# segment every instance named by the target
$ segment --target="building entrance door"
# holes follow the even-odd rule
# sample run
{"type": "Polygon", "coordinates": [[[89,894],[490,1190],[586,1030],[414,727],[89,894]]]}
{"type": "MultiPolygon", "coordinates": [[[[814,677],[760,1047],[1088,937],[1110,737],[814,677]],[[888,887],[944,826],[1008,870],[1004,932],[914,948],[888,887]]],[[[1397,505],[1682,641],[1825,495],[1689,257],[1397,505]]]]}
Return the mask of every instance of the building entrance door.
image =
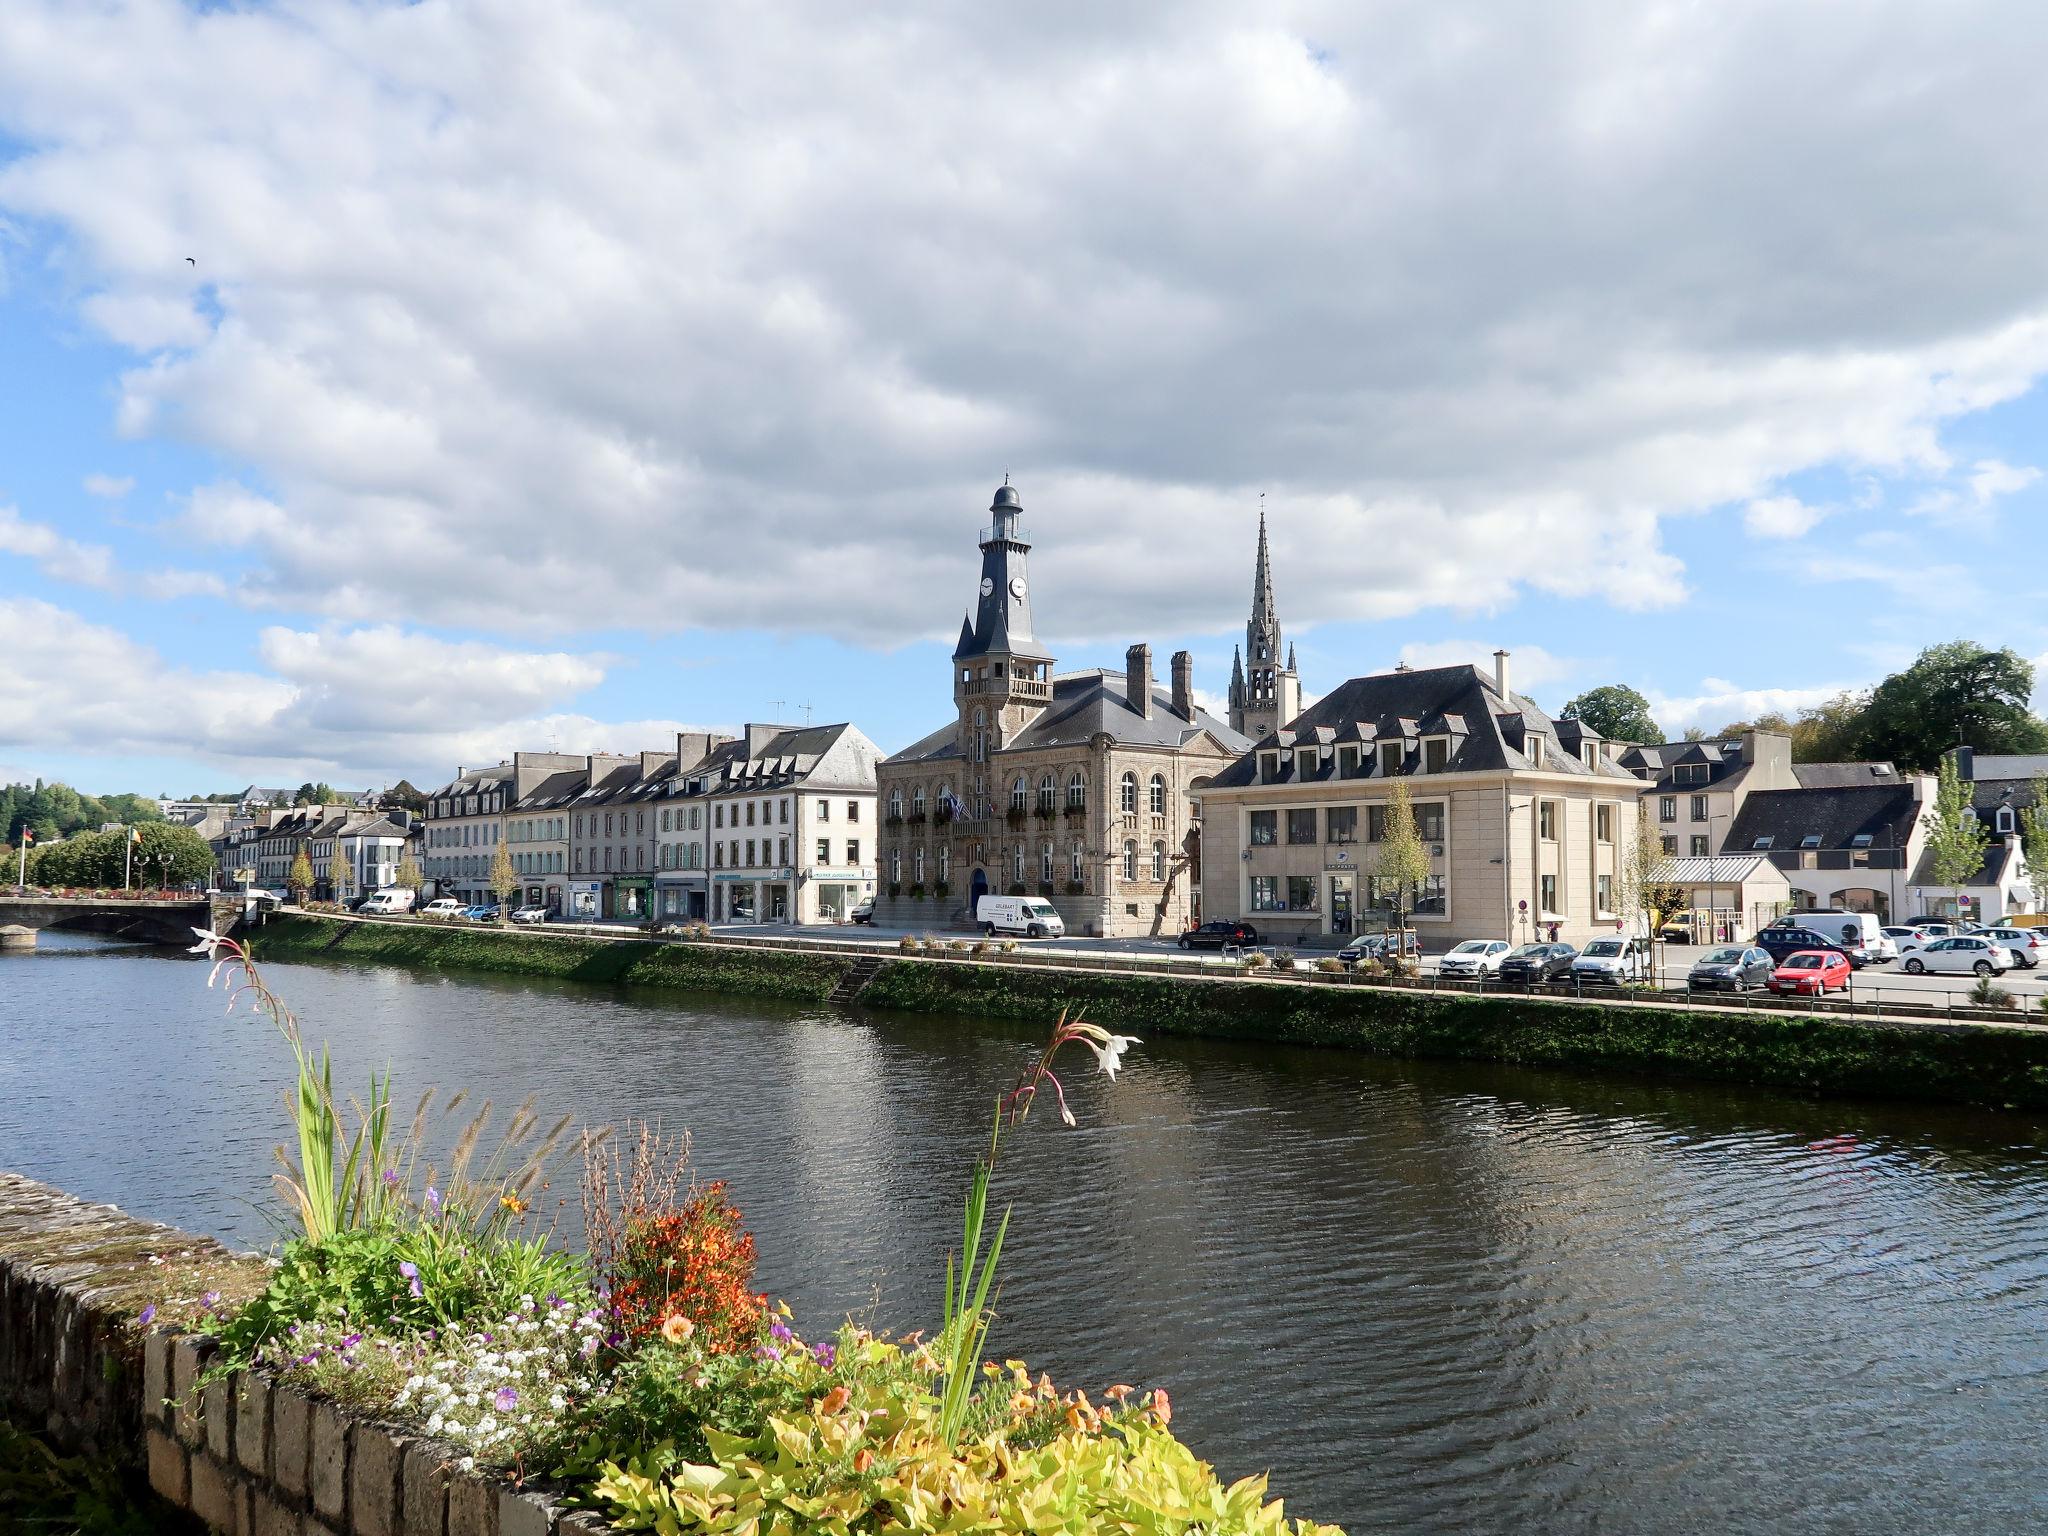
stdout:
{"type": "Polygon", "coordinates": [[[980,899],[989,893],[989,884],[985,870],[977,867],[973,872],[970,884],[968,916],[970,921],[979,922],[980,899]]]}
{"type": "Polygon", "coordinates": [[[771,887],[769,899],[770,916],[769,920],[773,922],[785,922],[788,917],[788,887],[779,884],[771,887]]]}
{"type": "Polygon", "coordinates": [[[1331,920],[1331,933],[1347,935],[1353,933],[1353,913],[1355,889],[1355,876],[1350,873],[1337,873],[1330,876],[1330,892],[1329,909],[1331,920]]]}

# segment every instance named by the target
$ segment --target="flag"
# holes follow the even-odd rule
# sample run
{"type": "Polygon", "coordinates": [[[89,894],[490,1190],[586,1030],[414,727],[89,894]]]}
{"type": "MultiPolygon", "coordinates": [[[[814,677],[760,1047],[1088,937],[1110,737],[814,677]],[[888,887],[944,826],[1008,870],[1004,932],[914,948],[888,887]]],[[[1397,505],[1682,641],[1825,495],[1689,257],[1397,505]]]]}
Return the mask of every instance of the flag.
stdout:
{"type": "Polygon", "coordinates": [[[24,825],[23,832],[23,847],[33,845],[35,841],[35,836],[32,830],[24,825]]]}
{"type": "Polygon", "coordinates": [[[130,840],[131,845],[139,845],[141,838],[139,828],[131,828],[130,840]]]}

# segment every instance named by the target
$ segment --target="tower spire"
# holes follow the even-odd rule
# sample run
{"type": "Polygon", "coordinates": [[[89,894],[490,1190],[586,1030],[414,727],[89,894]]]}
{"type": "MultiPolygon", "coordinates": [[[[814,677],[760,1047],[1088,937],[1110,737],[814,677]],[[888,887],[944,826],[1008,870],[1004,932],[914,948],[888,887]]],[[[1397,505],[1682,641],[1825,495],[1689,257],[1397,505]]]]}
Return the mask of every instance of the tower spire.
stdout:
{"type": "Polygon", "coordinates": [[[1252,612],[1246,627],[1243,682],[1239,683],[1234,663],[1230,724],[1241,733],[1258,739],[1289,722],[1299,711],[1300,690],[1292,648],[1284,645],[1275,596],[1264,496],[1260,493],[1252,612]]]}
{"type": "Polygon", "coordinates": [[[1260,502],[1252,621],[1254,625],[1273,620],[1276,608],[1271,572],[1265,508],[1265,493],[1261,492],[1260,502]]]}

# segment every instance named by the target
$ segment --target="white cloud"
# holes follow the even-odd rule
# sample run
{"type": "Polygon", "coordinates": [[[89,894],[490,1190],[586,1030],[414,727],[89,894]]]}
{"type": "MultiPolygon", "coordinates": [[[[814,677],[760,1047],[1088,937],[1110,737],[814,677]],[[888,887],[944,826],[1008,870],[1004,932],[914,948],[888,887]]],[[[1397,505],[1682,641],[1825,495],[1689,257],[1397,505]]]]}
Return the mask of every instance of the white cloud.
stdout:
{"type": "Polygon", "coordinates": [[[31,560],[50,579],[107,590],[118,583],[113,553],[107,546],[86,543],[65,537],[49,526],[23,518],[15,507],[0,505],[0,553],[12,554],[31,560]]]}
{"type": "Polygon", "coordinates": [[[133,490],[136,483],[132,477],[118,477],[100,473],[90,473],[83,478],[83,488],[88,494],[103,499],[118,500],[125,497],[133,490]]]}
{"type": "MultiPolygon", "coordinates": [[[[1579,675],[1585,664],[1575,659],[1557,656],[1539,645],[1510,645],[1510,684],[1516,692],[1526,694],[1579,675]]],[[[1403,644],[1397,659],[1411,667],[1420,668],[1470,664],[1491,676],[1495,665],[1494,651],[1503,647],[1500,641],[1450,640],[1440,642],[1403,644]]]]}
{"type": "Polygon", "coordinates": [[[1829,514],[1830,509],[1814,507],[1793,496],[1777,496],[1751,500],[1743,511],[1746,531],[1754,538],[1788,540],[1801,538],[1829,514]]]}
{"type": "Polygon", "coordinates": [[[2039,480],[2041,471],[2032,467],[2010,465],[1994,459],[1976,461],[1967,475],[1958,477],[1958,482],[1928,490],[1906,509],[1909,515],[1927,517],[1947,524],[1984,528],[1990,512],[1998,500],[2039,480]]]}
{"type": "Polygon", "coordinates": [[[1774,712],[1792,720],[1803,710],[1826,702],[1846,688],[1863,685],[1842,684],[1810,688],[1740,688],[1725,679],[1705,678],[1696,694],[1676,696],[1650,692],[1652,715],[1667,731],[1677,733],[1695,727],[1711,731],[1733,722],[1750,720],[1774,712]]]}
{"type": "Polygon", "coordinates": [[[259,649],[267,671],[202,671],[170,665],[153,649],[46,601],[0,599],[0,719],[7,719],[9,751],[179,757],[220,768],[227,777],[276,775],[383,784],[406,775],[421,783],[458,765],[495,762],[515,751],[552,745],[566,751],[653,749],[672,744],[673,732],[690,727],[671,720],[606,721],[562,707],[603,679],[603,667],[591,657],[510,651],[474,643],[454,643],[393,629],[264,632],[259,649]]]}
{"type": "Polygon", "coordinates": [[[1946,471],[1942,423],[2019,393],[2048,366],[2048,200],[2032,151],[2048,119],[2026,52],[2003,43],[2030,15],[2018,2],[1814,8],[1344,6],[1328,0],[1006,11],[911,3],[881,20],[858,7],[559,4],[198,8],[163,0],[23,0],[0,11],[0,129],[26,148],[0,172],[0,210],[44,231],[91,327],[137,353],[117,413],[124,431],[178,436],[249,471],[192,496],[180,528],[247,553],[241,596],[346,622],[474,625],[818,628],[877,642],[950,634],[979,511],[1004,465],[1017,471],[1040,542],[1041,627],[1066,637],[1241,623],[1253,497],[1269,489],[1290,622],[1503,608],[1525,587],[1645,609],[1683,600],[1685,573],[1659,540],[1666,516],[1761,497],[1802,467],[1946,471]],[[338,538],[378,553],[378,580],[332,555],[338,538]]]}
{"type": "Polygon", "coordinates": [[[2040,469],[2030,466],[2012,466],[2001,461],[1988,459],[1977,462],[1968,480],[1972,496],[1981,505],[1987,505],[1999,498],[2031,485],[2040,479],[2040,469]]]}

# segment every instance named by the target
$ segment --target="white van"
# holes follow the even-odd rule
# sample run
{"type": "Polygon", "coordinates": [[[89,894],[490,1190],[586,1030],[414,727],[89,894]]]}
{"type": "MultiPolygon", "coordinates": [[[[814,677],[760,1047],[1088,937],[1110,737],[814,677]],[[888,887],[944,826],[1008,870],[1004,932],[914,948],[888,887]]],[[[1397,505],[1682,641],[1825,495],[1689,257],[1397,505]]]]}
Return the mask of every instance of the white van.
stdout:
{"type": "Polygon", "coordinates": [[[1064,936],[1064,924],[1056,909],[1043,898],[988,895],[979,899],[977,917],[985,934],[992,937],[1000,933],[1019,934],[1032,938],[1064,936]]]}
{"type": "Polygon", "coordinates": [[[406,887],[394,887],[374,892],[362,901],[357,910],[362,915],[389,915],[410,912],[414,906],[415,892],[406,887]]]}
{"type": "Polygon", "coordinates": [[[1897,959],[1897,945],[1884,932],[1879,920],[1874,914],[1828,910],[1796,912],[1788,915],[1790,923],[1819,933],[1831,942],[1839,942],[1845,950],[1862,952],[1860,958],[1866,962],[1880,962],[1897,959]]]}

